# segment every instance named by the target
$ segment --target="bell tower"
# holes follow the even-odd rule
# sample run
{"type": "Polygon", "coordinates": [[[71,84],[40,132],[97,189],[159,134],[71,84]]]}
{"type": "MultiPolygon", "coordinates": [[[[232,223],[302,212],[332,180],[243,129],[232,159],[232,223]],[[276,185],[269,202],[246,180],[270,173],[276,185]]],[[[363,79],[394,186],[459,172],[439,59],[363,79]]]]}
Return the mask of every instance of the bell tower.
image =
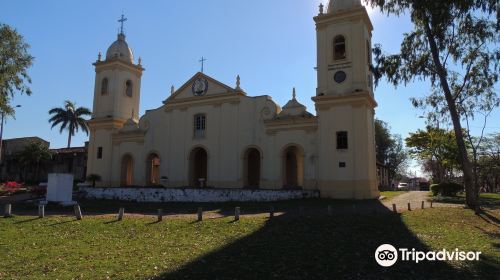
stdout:
{"type": "Polygon", "coordinates": [[[118,167],[112,167],[112,135],[122,128],[127,121],[132,121],[138,124],[139,116],[139,111],[141,80],[142,73],[145,69],[142,67],[140,57],[136,65],[133,54],[125,39],[126,37],[123,31],[123,24],[126,20],[123,15],[120,20],[121,28],[116,40],[109,47],[103,60],[100,52],[97,61],[93,64],[95,68],[95,82],[93,108],[93,114],[91,120],[87,121],[90,129],[88,153],[88,158],[87,175],[92,174],[96,174],[102,176],[99,185],[109,186],[111,183],[111,170],[118,167]]]}
{"type": "Polygon", "coordinates": [[[317,78],[318,82],[317,95],[336,95],[354,92],[367,91],[373,96],[372,81],[372,75],[370,70],[371,58],[371,40],[373,28],[372,24],[365,8],[361,4],[360,0],[330,0],[328,7],[327,12],[320,11],[319,15],[315,18],[317,34],[317,78]]]}
{"type": "Polygon", "coordinates": [[[318,14],[314,19],[316,24],[317,40],[317,87],[316,96],[312,98],[315,103],[318,119],[319,147],[319,177],[318,186],[323,195],[334,198],[365,199],[378,197],[376,169],[374,125],[374,109],[377,105],[374,99],[372,80],[372,74],[370,70],[371,58],[371,39],[373,27],[365,7],[361,4],[361,0],[330,0],[326,10],[321,3],[318,14]]]}

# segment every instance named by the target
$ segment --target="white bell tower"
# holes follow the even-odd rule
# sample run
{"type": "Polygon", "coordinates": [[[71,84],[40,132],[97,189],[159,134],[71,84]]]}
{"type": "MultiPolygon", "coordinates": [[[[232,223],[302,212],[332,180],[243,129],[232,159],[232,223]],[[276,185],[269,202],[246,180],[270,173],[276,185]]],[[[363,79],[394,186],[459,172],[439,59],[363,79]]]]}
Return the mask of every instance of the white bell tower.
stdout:
{"type": "Polygon", "coordinates": [[[377,105],[374,99],[372,84],[372,75],[370,70],[371,58],[371,39],[373,27],[367,12],[360,0],[330,0],[326,12],[321,4],[319,13],[314,19],[316,24],[317,38],[317,89],[316,96],[312,98],[315,103],[319,125],[318,129],[320,145],[319,158],[320,175],[318,185],[322,195],[334,198],[365,199],[378,197],[375,150],[374,123],[374,109],[377,105]]]}
{"type": "Polygon", "coordinates": [[[96,75],[95,80],[93,111],[92,119],[88,121],[90,130],[88,154],[88,158],[87,175],[92,174],[100,175],[102,180],[99,185],[109,186],[111,183],[111,172],[107,173],[102,170],[113,170],[109,166],[112,162],[112,135],[122,128],[127,121],[132,121],[138,124],[139,116],[139,111],[141,80],[142,73],[144,69],[141,64],[141,59],[135,64],[132,52],[125,39],[125,35],[123,31],[123,22],[127,20],[122,16],[120,20],[121,24],[121,29],[116,41],[111,44],[106,53],[105,59],[103,61],[100,52],[96,62],[94,63],[96,75]]]}

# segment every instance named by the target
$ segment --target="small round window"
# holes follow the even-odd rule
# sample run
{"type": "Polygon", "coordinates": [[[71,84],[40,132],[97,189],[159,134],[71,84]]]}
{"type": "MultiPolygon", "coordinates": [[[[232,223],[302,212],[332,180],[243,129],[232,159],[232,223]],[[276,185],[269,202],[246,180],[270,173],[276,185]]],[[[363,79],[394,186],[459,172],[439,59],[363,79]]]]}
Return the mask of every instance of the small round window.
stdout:
{"type": "Polygon", "coordinates": [[[346,78],[346,73],[343,71],[339,71],[334,74],[334,78],[335,82],[340,83],[344,82],[346,78]]]}

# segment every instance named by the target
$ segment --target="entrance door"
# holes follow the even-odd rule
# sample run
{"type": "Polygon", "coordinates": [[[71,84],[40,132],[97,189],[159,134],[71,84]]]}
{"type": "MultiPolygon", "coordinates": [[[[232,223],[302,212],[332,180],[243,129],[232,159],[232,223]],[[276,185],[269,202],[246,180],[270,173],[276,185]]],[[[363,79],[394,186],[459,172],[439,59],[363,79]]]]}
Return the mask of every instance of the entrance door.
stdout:
{"type": "Polygon", "coordinates": [[[207,152],[202,148],[195,148],[191,153],[190,161],[191,169],[191,184],[197,187],[201,187],[200,179],[202,179],[204,186],[206,186],[207,180],[207,169],[208,171],[207,152]]]}

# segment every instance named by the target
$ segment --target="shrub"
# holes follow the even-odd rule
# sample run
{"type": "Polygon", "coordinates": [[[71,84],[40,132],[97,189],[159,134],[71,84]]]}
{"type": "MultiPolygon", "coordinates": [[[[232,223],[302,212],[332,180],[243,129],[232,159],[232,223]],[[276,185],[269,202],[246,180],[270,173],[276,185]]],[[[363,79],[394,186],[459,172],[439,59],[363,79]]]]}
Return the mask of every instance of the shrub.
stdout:
{"type": "Polygon", "coordinates": [[[432,184],[430,187],[430,189],[432,193],[433,196],[436,196],[441,193],[441,185],[439,184],[432,184]]]}
{"type": "Polygon", "coordinates": [[[432,184],[430,188],[433,195],[434,196],[438,195],[447,196],[456,196],[458,192],[462,191],[463,189],[462,185],[456,183],[450,182],[444,182],[437,184],[432,184]]]}

